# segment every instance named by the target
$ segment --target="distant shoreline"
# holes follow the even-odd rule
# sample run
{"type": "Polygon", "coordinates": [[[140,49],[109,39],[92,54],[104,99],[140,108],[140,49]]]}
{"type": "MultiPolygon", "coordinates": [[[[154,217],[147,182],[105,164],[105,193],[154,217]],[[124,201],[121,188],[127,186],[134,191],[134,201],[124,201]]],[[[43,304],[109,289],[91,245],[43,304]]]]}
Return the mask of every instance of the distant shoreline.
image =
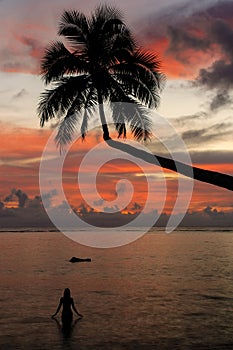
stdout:
{"type": "MultiPolygon", "coordinates": [[[[16,227],[10,227],[8,228],[0,228],[0,234],[3,233],[47,233],[45,232],[52,233],[62,233],[63,235],[63,232],[56,228],[47,227],[43,228],[39,227],[26,227],[22,228],[16,227]]],[[[176,232],[191,231],[202,232],[206,232],[210,231],[215,232],[221,231],[222,232],[233,232],[233,226],[218,226],[220,227],[214,226],[188,226],[190,227],[183,226],[179,226],[173,231],[176,232]]],[[[158,232],[165,231],[165,227],[163,226],[153,226],[152,228],[148,230],[148,233],[152,233],[151,230],[156,229],[158,232]]],[[[85,229],[83,229],[83,230],[79,228],[82,231],[89,231],[85,229]]],[[[75,229],[70,229],[71,231],[75,231],[75,229]]]]}
{"type": "MultiPolygon", "coordinates": [[[[216,227],[233,227],[233,211],[225,212],[209,207],[202,209],[204,210],[193,212],[188,212],[184,214],[175,214],[171,215],[162,212],[159,217],[157,211],[141,214],[140,222],[140,226],[147,227],[148,223],[156,222],[152,227],[166,227],[173,215],[175,221],[180,223],[178,227],[216,227]],[[180,222],[180,215],[182,221],[180,222]]],[[[18,208],[16,209],[4,209],[0,210],[0,230],[26,231],[30,230],[59,231],[56,226],[52,223],[45,210],[38,210],[38,208],[18,208]]],[[[113,228],[120,228],[128,224],[133,227],[133,221],[138,217],[139,213],[124,215],[120,213],[85,213],[79,215],[82,223],[78,225],[80,229],[85,228],[85,223],[86,223],[94,227],[100,227],[112,229],[113,228]]],[[[70,229],[64,226],[72,226],[72,223],[69,224],[69,212],[66,210],[62,210],[59,213],[62,224],[63,222],[64,229],[70,229]]]]}

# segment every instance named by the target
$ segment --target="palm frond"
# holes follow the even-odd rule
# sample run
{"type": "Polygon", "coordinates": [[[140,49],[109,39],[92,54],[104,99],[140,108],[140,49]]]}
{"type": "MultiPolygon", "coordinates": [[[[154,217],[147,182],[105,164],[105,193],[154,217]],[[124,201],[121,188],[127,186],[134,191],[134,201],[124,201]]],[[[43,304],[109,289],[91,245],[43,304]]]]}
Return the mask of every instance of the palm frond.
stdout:
{"type": "Polygon", "coordinates": [[[88,123],[89,115],[87,110],[85,110],[84,113],[81,126],[81,130],[82,140],[84,140],[86,136],[88,128],[88,123]]]}
{"type": "MultiPolygon", "coordinates": [[[[113,52],[121,51],[123,48],[123,50],[127,50],[132,53],[135,49],[136,47],[136,43],[134,38],[131,33],[127,27],[125,27],[123,32],[115,38],[112,48],[113,52]]],[[[122,62],[121,60],[120,62],[122,62]]]]}
{"type": "Polygon", "coordinates": [[[116,74],[116,78],[120,83],[127,93],[142,103],[146,106],[150,108],[156,108],[159,104],[160,99],[159,90],[155,81],[151,74],[146,71],[136,75],[132,73],[128,74],[124,72],[116,74]]]}
{"type": "Polygon", "coordinates": [[[79,113],[75,112],[71,107],[70,109],[66,115],[59,124],[57,134],[55,138],[55,143],[59,146],[61,150],[64,146],[72,141],[73,134],[76,129],[78,122],[81,117],[81,113],[79,113]]]}
{"type": "Polygon", "coordinates": [[[134,54],[132,57],[132,62],[134,62],[142,65],[146,67],[146,68],[156,72],[160,71],[161,67],[161,61],[157,55],[150,51],[144,50],[140,48],[134,52],[134,54]]]}
{"type": "Polygon", "coordinates": [[[77,95],[73,102],[67,111],[65,116],[59,125],[57,134],[55,140],[57,144],[61,148],[72,141],[73,133],[74,133],[79,122],[82,118],[81,131],[82,137],[84,140],[88,125],[88,121],[91,115],[93,108],[97,105],[98,101],[96,92],[94,88],[90,88],[85,90],[81,93],[77,95]]]}
{"type": "Polygon", "coordinates": [[[84,97],[83,95],[88,87],[89,77],[85,75],[82,76],[65,78],[64,78],[58,83],[56,84],[55,88],[50,89],[46,89],[41,95],[38,107],[38,112],[40,119],[41,126],[50,119],[55,118],[59,118],[64,115],[74,101],[75,100],[78,109],[80,109],[84,103],[84,97]]]}
{"type": "Polygon", "coordinates": [[[90,56],[97,56],[97,58],[102,65],[103,66],[107,67],[110,63],[114,56],[110,54],[115,50],[119,48],[127,48],[132,49],[132,44],[133,40],[128,29],[122,20],[122,16],[120,12],[116,9],[109,6],[104,5],[97,8],[95,12],[92,15],[90,23],[90,34],[89,38],[90,42],[89,49],[90,56]]]}
{"type": "Polygon", "coordinates": [[[163,85],[164,79],[164,75],[160,71],[160,61],[155,54],[142,50],[137,50],[133,52],[127,51],[123,51],[119,50],[119,57],[122,53],[122,60],[116,64],[111,67],[110,66],[110,70],[130,95],[134,96],[137,99],[142,103],[151,108],[155,108],[158,106],[160,99],[160,92],[163,85]]]}
{"type": "Polygon", "coordinates": [[[62,111],[65,107],[69,105],[70,101],[70,97],[66,100],[67,105],[65,106],[61,105],[60,100],[61,99],[63,95],[62,93],[63,87],[59,86],[53,89],[47,89],[41,94],[38,107],[37,110],[40,117],[40,124],[43,128],[45,122],[46,122],[50,119],[54,118],[58,118],[62,115],[62,111]]]}
{"type": "Polygon", "coordinates": [[[85,60],[71,52],[66,48],[62,42],[57,41],[50,44],[50,46],[46,49],[44,57],[43,56],[41,67],[42,77],[47,85],[48,84],[53,81],[59,80],[61,78],[65,75],[79,74],[88,73],[88,66],[85,60]]]}
{"type": "Polygon", "coordinates": [[[112,90],[110,96],[110,106],[112,110],[112,118],[114,122],[119,137],[121,136],[126,137],[127,126],[128,124],[135,139],[139,141],[143,140],[144,141],[150,138],[151,134],[152,126],[151,116],[148,109],[144,106],[143,106],[129,95],[123,87],[112,77],[112,90]]]}
{"type": "Polygon", "coordinates": [[[111,84],[111,88],[110,92],[109,97],[110,106],[112,110],[112,118],[115,124],[117,132],[119,130],[120,130],[122,124],[125,124],[126,120],[124,116],[124,113],[122,113],[121,106],[125,103],[130,103],[131,99],[127,93],[119,83],[119,82],[115,80],[113,76],[111,76],[112,81],[111,84]]]}
{"type": "Polygon", "coordinates": [[[157,81],[158,86],[160,90],[163,88],[165,81],[165,76],[161,71],[161,61],[158,55],[154,54],[154,53],[140,48],[136,52],[135,50],[134,54],[131,59],[131,62],[136,64],[141,65],[153,73],[155,78],[157,81]]]}
{"type": "Polygon", "coordinates": [[[152,132],[152,124],[151,117],[147,108],[139,104],[134,102],[133,104],[132,102],[131,108],[127,107],[128,108],[130,113],[128,116],[129,123],[131,131],[135,139],[139,141],[146,141],[151,138],[152,132]]]}
{"type": "Polygon", "coordinates": [[[116,123],[115,126],[118,133],[118,137],[119,139],[122,135],[124,139],[125,137],[126,139],[126,133],[127,135],[126,131],[126,127],[125,123],[116,123]]]}
{"type": "Polygon", "coordinates": [[[92,24],[93,26],[97,27],[101,26],[102,30],[104,26],[107,22],[108,22],[116,19],[121,21],[123,20],[123,16],[122,12],[118,9],[112,6],[108,5],[99,5],[101,6],[97,6],[94,12],[91,16],[92,24]]]}
{"type": "Polygon", "coordinates": [[[111,105],[112,111],[112,117],[115,123],[116,129],[120,137],[124,132],[124,138],[126,135],[126,124],[129,126],[133,135],[136,140],[141,141],[141,140],[145,141],[149,139],[151,135],[152,125],[151,117],[149,112],[147,108],[134,101],[132,98],[129,102],[124,102],[114,103],[111,105]]]}
{"type": "Polygon", "coordinates": [[[122,33],[124,31],[125,25],[122,21],[122,20],[116,17],[117,18],[112,18],[106,21],[103,26],[102,29],[102,30],[105,35],[108,34],[109,34],[109,37],[113,35],[117,35],[122,33]]]}
{"type": "Polygon", "coordinates": [[[110,67],[115,64],[122,62],[127,61],[130,56],[131,56],[133,51],[135,47],[134,40],[130,32],[124,24],[122,24],[121,28],[118,29],[120,30],[110,31],[104,33],[102,40],[104,43],[106,51],[105,56],[106,57],[104,61],[103,62],[105,63],[105,67],[110,67]]]}
{"type": "Polygon", "coordinates": [[[64,11],[60,21],[59,26],[58,34],[64,36],[72,43],[76,45],[83,45],[87,43],[87,39],[89,31],[89,25],[87,17],[82,13],[79,12],[75,10],[70,10],[68,11],[64,11]]]}
{"type": "Polygon", "coordinates": [[[95,107],[98,105],[98,95],[96,89],[92,86],[90,89],[90,90],[86,96],[84,108],[84,113],[81,128],[82,139],[84,140],[87,133],[88,127],[88,122],[90,118],[91,117],[95,107]]]}
{"type": "MultiPolygon", "coordinates": [[[[101,6],[97,9],[97,13],[94,14],[92,32],[96,37],[99,37],[100,45],[102,44],[103,48],[102,52],[105,56],[109,56],[110,62],[113,56],[113,54],[115,51],[124,49],[131,50],[135,49],[135,45],[133,37],[130,31],[123,21],[123,17],[120,11],[113,7],[104,5],[106,6],[101,6]]],[[[104,59],[103,62],[108,66],[108,60],[104,59]]]]}
{"type": "Polygon", "coordinates": [[[95,106],[99,103],[110,102],[113,120],[119,136],[126,137],[126,129],[128,125],[136,139],[144,140],[149,138],[151,130],[151,122],[150,115],[146,107],[157,108],[159,101],[159,95],[164,79],[161,70],[161,64],[158,56],[148,51],[139,49],[129,29],[125,24],[121,12],[113,6],[101,5],[88,17],[78,11],[70,10],[64,12],[60,20],[58,34],[69,40],[70,47],[66,48],[62,42],[54,42],[47,48],[42,63],[42,73],[45,83],[56,83],[54,87],[42,93],[38,108],[42,126],[51,118],[57,117],[61,119],[57,136],[55,141],[61,146],[71,141],[73,132],[79,122],[83,139],[88,131],[88,123],[95,106]]]}

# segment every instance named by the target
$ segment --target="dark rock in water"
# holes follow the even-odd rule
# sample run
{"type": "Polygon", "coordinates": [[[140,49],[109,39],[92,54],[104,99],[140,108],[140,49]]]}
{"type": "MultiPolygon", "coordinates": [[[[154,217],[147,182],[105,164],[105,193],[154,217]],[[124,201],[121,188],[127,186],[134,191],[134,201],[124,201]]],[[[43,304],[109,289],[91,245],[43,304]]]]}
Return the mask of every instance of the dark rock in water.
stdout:
{"type": "Polygon", "coordinates": [[[78,262],[91,262],[91,258],[82,258],[72,257],[69,261],[73,263],[78,262]]]}

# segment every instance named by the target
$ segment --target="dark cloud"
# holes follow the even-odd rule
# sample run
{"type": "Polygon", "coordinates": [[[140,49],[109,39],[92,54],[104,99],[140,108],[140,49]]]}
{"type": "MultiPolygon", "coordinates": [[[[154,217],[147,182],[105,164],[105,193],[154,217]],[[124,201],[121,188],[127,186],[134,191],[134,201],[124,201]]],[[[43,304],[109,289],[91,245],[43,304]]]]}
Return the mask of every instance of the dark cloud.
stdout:
{"type": "Polygon", "coordinates": [[[233,134],[232,133],[232,125],[231,123],[221,122],[223,123],[218,123],[208,128],[196,129],[189,130],[182,133],[182,137],[186,144],[192,145],[196,145],[200,143],[204,143],[216,139],[222,139],[224,136],[233,134]]]}
{"type": "Polygon", "coordinates": [[[24,89],[21,89],[18,93],[13,96],[13,99],[20,99],[20,98],[25,96],[29,94],[28,93],[27,90],[23,88],[24,89]]]}
{"type": "Polygon", "coordinates": [[[217,20],[217,21],[213,23],[211,30],[213,39],[221,46],[223,52],[231,59],[232,59],[233,55],[233,44],[232,46],[233,40],[233,32],[232,25],[229,24],[222,20],[217,20]]]}
{"type": "MultiPolygon", "coordinates": [[[[233,30],[232,25],[227,22],[223,19],[216,18],[212,18],[208,10],[205,17],[202,12],[196,14],[188,20],[181,23],[179,27],[168,26],[167,32],[170,43],[167,53],[172,53],[176,58],[184,64],[189,64],[189,58],[191,57],[190,50],[195,51],[199,51],[206,53],[207,49],[215,55],[220,53],[220,58],[214,62],[209,67],[200,69],[197,79],[197,85],[206,87],[210,89],[217,89],[216,99],[219,99],[220,89],[227,91],[233,87],[233,30]],[[202,32],[201,37],[195,34],[193,21],[194,17],[198,21],[196,28],[202,32]],[[198,24],[200,28],[197,27],[198,24]]],[[[226,101],[228,105],[228,100],[223,100],[221,106],[225,106],[225,101],[226,101]]],[[[216,102],[213,102],[212,109],[216,102]]]]}
{"type": "Polygon", "coordinates": [[[33,208],[35,209],[40,208],[41,210],[42,206],[42,201],[40,196],[36,196],[32,199],[28,199],[26,207],[29,208],[33,208]]]}
{"type": "Polygon", "coordinates": [[[215,164],[230,164],[232,163],[233,155],[233,151],[228,150],[216,151],[210,151],[206,150],[208,151],[201,151],[190,152],[190,154],[191,158],[194,163],[202,164],[206,164],[210,163],[215,164]]]}
{"type": "Polygon", "coordinates": [[[220,89],[228,90],[233,87],[233,60],[229,63],[223,60],[218,60],[213,63],[208,69],[204,68],[200,69],[199,74],[198,78],[197,76],[197,81],[198,85],[203,85],[208,88],[211,89],[215,88],[220,89]]]}
{"type": "Polygon", "coordinates": [[[208,113],[202,111],[197,113],[196,113],[192,115],[180,116],[182,117],[177,118],[175,122],[179,125],[184,126],[191,122],[199,121],[203,119],[203,120],[207,118],[208,118],[208,113]]]}
{"type": "Polygon", "coordinates": [[[188,49],[194,51],[199,51],[208,50],[206,49],[210,47],[210,41],[209,39],[205,37],[201,38],[194,35],[190,33],[183,28],[169,26],[167,30],[167,34],[169,38],[170,42],[168,47],[167,54],[173,54],[176,58],[178,60],[182,62],[183,63],[187,64],[189,63],[189,59],[191,54],[187,51],[188,49]]]}
{"type": "MultiPolygon", "coordinates": [[[[194,16],[198,13],[200,18],[200,14],[206,13],[211,4],[205,1],[194,1],[187,1],[189,2],[179,4],[175,3],[170,3],[160,11],[156,10],[157,11],[151,13],[145,20],[140,22],[140,27],[143,32],[144,33],[140,35],[146,40],[152,41],[164,37],[167,33],[167,28],[170,26],[175,27],[179,27],[185,23],[189,23],[190,24],[194,22],[199,23],[196,17],[194,20],[194,16]],[[142,28],[143,23],[145,23],[142,28]]],[[[212,5],[215,5],[216,1],[212,0],[212,5]]]]}
{"type": "MultiPolygon", "coordinates": [[[[190,16],[180,18],[174,26],[167,23],[167,35],[169,39],[169,45],[168,52],[179,53],[178,58],[182,58],[182,54],[185,50],[190,49],[197,51],[202,51],[206,52],[206,49],[212,48],[212,51],[216,50],[216,42],[221,48],[222,52],[232,57],[233,50],[232,43],[233,38],[232,29],[232,25],[226,21],[226,12],[225,16],[219,17],[210,10],[218,7],[218,4],[210,4],[210,8],[192,13],[190,16]]],[[[233,11],[233,4],[231,4],[232,13],[233,11]]]]}
{"type": "Polygon", "coordinates": [[[210,110],[212,111],[221,107],[226,107],[231,104],[231,100],[229,94],[229,92],[233,87],[233,30],[232,25],[227,23],[222,20],[217,20],[212,26],[210,32],[214,44],[219,46],[221,52],[222,58],[217,60],[209,67],[200,69],[199,74],[197,78],[197,82],[199,86],[204,86],[209,89],[216,89],[216,95],[210,103],[210,110]]]}
{"type": "Polygon", "coordinates": [[[22,35],[16,35],[11,39],[9,40],[8,44],[4,48],[0,50],[0,69],[6,71],[12,71],[29,72],[38,73],[39,69],[40,61],[43,54],[44,48],[40,40],[29,37],[22,35]],[[12,45],[12,41],[14,41],[14,48],[12,45]]]}
{"type": "Polygon", "coordinates": [[[214,208],[210,207],[212,206],[208,206],[202,211],[212,217],[217,217],[215,216],[219,215],[223,216],[225,214],[222,212],[218,212],[218,210],[214,208]]]}
{"type": "Polygon", "coordinates": [[[87,214],[89,211],[88,207],[86,206],[82,203],[81,204],[78,208],[78,212],[82,214],[87,214]]]}
{"type": "Polygon", "coordinates": [[[197,222],[199,226],[204,226],[204,227],[209,225],[211,227],[225,227],[232,226],[233,214],[233,212],[225,212],[217,209],[210,206],[205,207],[202,211],[196,212],[187,213],[182,221],[181,226],[197,226],[197,222]]]}
{"type": "Polygon", "coordinates": [[[12,189],[10,194],[5,197],[4,200],[5,202],[9,202],[14,200],[14,196],[16,191],[16,189],[12,189]]]}
{"type": "Polygon", "coordinates": [[[227,90],[222,90],[224,91],[218,91],[216,95],[214,97],[210,104],[210,110],[213,111],[217,110],[222,107],[230,106],[232,104],[232,100],[227,90]]]}
{"type": "MultiPolygon", "coordinates": [[[[1,229],[12,228],[19,228],[36,227],[39,229],[44,228],[48,229],[49,228],[55,229],[42,206],[28,206],[30,207],[11,209],[4,208],[0,211],[1,225],[1,229]]],[[[187,212],[179,226],[188,227],[232,227],[233,217],[233,211],[226,211],[220,210],[210,205],[206,205],[201,211],[187,212]]],[[[123,225],[135,218],[138,214],[124,215],[120,213],[113,213],[110,211],[106,211],[106,213],[94,213],[91,211],[88,212],[83,210],[82,218],[93,226],[108,227],[115,227],[123,225]]],[[[147,214],[142,214],[142,225],[145,226],[148,221],[157,216],[157,211],[154,210],[147,214]]],[[[154,226],[166,226],[170,215],[164,213],[159,216],[158,220],[154,226]]],[[[66,222],[67,214],[67,210],[61,211],[61,215],[64,215],[64,219],[66,222]]]]}
{"type": "Polygon", "coordinates": [[[28,198],[27,194],[23,192],[20,189],[16,191],[15,194],[18,198],[19,207],[22,208],[24,207],[26,202],[28,198]]]}
{"type": "Polygon", "coordinates": [[[97,200],[93,202],[94,206],[102,206],[105,201],[102,199],[98,199],[100,200],[97,200]]]}
{"type": "Polygon", "coordinates": [[[182,133],[182,139],[185,141],[189,140],[190,142],[193,139],[197,140],[196,139],[198,138],[199,139],[204,136],[207,132],[207,130],[203,129],[190,129],[192,130],[188,130],[182,133]]]}
{"type": "Polygon", "coordinates": [[[192,64],[194,70],[199,68],[201,63],[200,54],[208,54],[208,58],[219,57],[210,65],[202,68],[198,71],[194,86],[212,89],[215,95],[210,102],[210,111],[212,112],[220,108],[229,107],[230,103],[229,97],[229,93],[233,86],[233,29],[232,25],[233,19],[233,1],[212,1],[192,2],[191,1],[181,4],[174,4],[159,13],[151,14],[148,19],[147,27],[144,28],[144,39],[153,42],[168,39],[169,45],[164,57],[169,56],[179,61],[189,70],[192,64]]]}
{"type": "Polygon", "coordinates": [[[233,5],[231,0],[223,0],[221,1],[216,1],[214,5],[209,7],[208,11],[207,9],[207,14],[213,18],[230,20],[231,21],[233,17],[233,5]]]}
{"type": "Polygon", "coordinates": [[[58,193],[56,189],[53,189],[49,191],[50,192],[44,193],[42,194],[43,204],[44,204],[46,208],[50,207],[52,203],[52,198],[58,195],[58,193]]]}
{"type": "MultiPolygon", "coordinates": [[[[231,164],[232,163],[233,155],[233,150],[222,150],[220,151],[216,150],[212,151],[210,150],[200,151],[194,150],[196,151],[190,151],[189,154],[191,158],[191,160],[194,165],[197,164],[201,164],[205,165],[208,164],[212,164],[219,165],[231,164]]],[[[183,158],[183,154],[179,152],[174,152],[173,155],[174,159],[181,159],[183,158]]],[[[164,157],[168,157],[170,156],[168,153],[164,152],[160,152],[159,154],[164,157]]],[[[232,174],[232,173],[231,169],[227,168],[222,172],[227,173],[232,174]]]]}
{"type": "Polygon", "coordinates": [[[6,202],[10,202],[14,200],[15,197],[17,197],[18,201],[18,206],[19,208],[23,208],[25,205],[28,199],[28,197],[26,193],[24,193],[21,189],[15,190],[17,189],[12,189],[10,194],[9,195],[5,197],[4,201],[6,202]]]}
{"type": "MultiPolygon", "coordinates": [[[[103,215],[104,213],[106,218],[106,214],[117,214],[115,213],[121,214],[121,211],[117,205],[113,205],[115,206],[105,206],[101,211],[101,212],[103,215]]],[[[136,202],[135,202],[130,206],[125,207],[123,211],[129,211],[130,215],[131,214],[133,210],[134,213],[139,213],[143,207],[143,206],[136,202]]]]}
{"type": "MultiPolygon", "coordinates": [[[[207,48],[212,55],[221,56],[208,67],[200,69],[197,77],[194,86],[204,87],[215,91],[215,95],[210,102],[210,111],[214,111],[223,107],[229,107],[232,102],[229,93],[233,86],[233,31],[232,24],[228,23],[225,19],[213,17],[213,12],[207,10],[206,16],[201,12],[197,13],[190,18],[190,23],[187,19],[178,27],[168,26],[168,31],[167,31],[170,42],[167,52],[168,54],[172,54],[176,59],[184,64],[190,65],[190,58],[196,54],[192,54],[191,51],[202,52],[206,54],[207,48]],[[200,25],[201,37],[196,35],[194,30],[193,18],[197,19],[196,30],[198,25],[200,25]]],[[[233,3],[232,6],[231,4],[233,14],[233,3]]]]}
{"type": "Polygon", "coordinates": [[[140,203],[135,202],[134,203],[131,209],[134,211],[139,211],[143,208],[142,205],[138,204],[140,203]]]}
{"type": "Polygon", "coordinates": [[[113,213],[121,211],[120,210],[116,204],[114,207],[109,207],[107,206],[103,208],[104,213],[113,213]]]}
{"type": "MultiPolygon", "coordinates": [[[[181,222],[179,226],[182,227],[198,227],[224,227],[224,228],[228,227],[232,227],[233,216],[233,212],[226,212],[222,211],[210,206],[206,206],[203,210],[191,212],[187,212],[181,222]]],[[[159,218],[155,226],[166,226],[169,218],[169,216],[163,213],[159,218]]],[[[176,215],[172,216],[176,218],[176,215]]]]}

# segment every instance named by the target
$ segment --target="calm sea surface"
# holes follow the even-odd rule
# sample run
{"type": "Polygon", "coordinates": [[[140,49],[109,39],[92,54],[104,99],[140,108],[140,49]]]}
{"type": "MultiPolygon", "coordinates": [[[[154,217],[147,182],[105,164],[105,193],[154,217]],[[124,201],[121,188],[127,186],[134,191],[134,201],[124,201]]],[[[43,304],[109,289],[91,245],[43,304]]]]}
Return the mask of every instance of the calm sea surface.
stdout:
{"type": "Polygon", "coordinates": [[[109,350],[122,349],[188,350],[197,349],[233,349],[233,230],[182,230],[169,235],[155,229],[136,242],[123,247],[111,249],[97,249],[84,247],[70,240],[59,232],[0,232],[1,291],[0,300],[1,317],[0,322],[0,348],[5,350],[22,349],[29,350],[80,349],[105,349],[109,350]],[[70,288],[77,307],[85,317],[74,325],[71,334],[65,334],[60,327],[60,318],[56,321],[50,318],[56,309],[58,301],[66,287],[70,288]],[[69,260],[72,256],[91,257],[93,262],[71,264],[69,260]]]}

